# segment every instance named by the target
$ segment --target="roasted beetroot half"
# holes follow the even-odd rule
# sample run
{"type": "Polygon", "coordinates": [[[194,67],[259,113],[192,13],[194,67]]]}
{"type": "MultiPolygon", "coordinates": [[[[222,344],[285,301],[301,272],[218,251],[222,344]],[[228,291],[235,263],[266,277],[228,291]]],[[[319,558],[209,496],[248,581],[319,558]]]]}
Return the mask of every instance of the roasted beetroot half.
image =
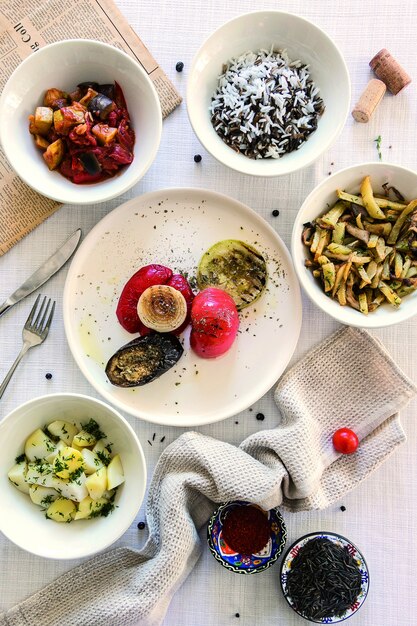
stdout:
{"type": "Polygon", "coordinates": [[[130,387],[141,386],[151,382],[166,372],[175,365],[183,353],[183,348],[177,337],[169,333],[153,333],[135,339],[119,349],[109,360],[105,369],[106,375],[112,384],[119,387],[130,387]]]}
{"type": "Polygon", "coordinates": [[[191,309],[191,327],[190,342],[191,348],[202,358],[215,358],[227,352],[231,347],[236,337],[239,325],[238,312],[233,298],[225,291],[215,288],[207,288],[202,291],[194,298],[191,309]]]}

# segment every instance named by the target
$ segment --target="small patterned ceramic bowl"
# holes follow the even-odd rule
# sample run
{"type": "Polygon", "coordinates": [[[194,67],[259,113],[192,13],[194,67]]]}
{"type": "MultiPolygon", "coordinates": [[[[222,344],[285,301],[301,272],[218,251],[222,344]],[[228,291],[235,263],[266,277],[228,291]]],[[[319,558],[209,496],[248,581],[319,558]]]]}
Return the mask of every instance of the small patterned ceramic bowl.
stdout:
{"type": "Polygon", "coordinates": [[[224,521],[229,511],[238,507],[249,506],[255,506],[250,503],[242,501],[231,501],[219,506],[212,516],[208,524],[208,543],[210,551],[219,563],[229,570],[236,573],[243,574],[252,574],[260,572],[270,567],[278,558],[282,552],[286,542],[287,533],[284,521],[277,508],[272,509],[266,512],[270,525],[270,538],[267,545],[258,554],[245,555],[237,553],[226,544],[222,535],[222,529],[224,521]]]}
{"type": "Polygon", "coordinates": [[[281,566],[281,586],[285,597],[292,609],[302,617],[313,623],[328,624],[335,624],[344,621],[357,612],[364,602],[367,596],[370,582],[369,571],[367,565],[363,556],[356,546],[343,536],[329,532],[318,532],[308,534],[300,538],[290,546],[283,559],[281,566]],[[356,561],[362,576],[360,592],[354,604],[342,614],[336,616],[326,617],[316,620],[307,617],[297,610],[291,598],[288,594],[287,583],[287,576],[293,560],[300,550],[303,547],[312,539],[317,537],[325,538],[330,540],[342,547],[346,547],[351,555],[356,561]]]}

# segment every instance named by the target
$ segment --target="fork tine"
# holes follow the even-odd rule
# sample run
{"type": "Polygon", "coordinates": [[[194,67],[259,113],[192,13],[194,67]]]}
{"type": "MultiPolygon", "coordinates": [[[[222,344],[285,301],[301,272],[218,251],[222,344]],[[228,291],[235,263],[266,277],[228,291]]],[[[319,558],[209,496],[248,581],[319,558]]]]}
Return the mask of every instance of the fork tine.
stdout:
{"type": "Polygon", "coordinates": [[[40,328],[40,323],[41,317],[44,313],[45,301],[46,303],[47,298],[45,295],[44,297],[38,313],[35,320],[33,324],[33,327],[37,329],[40,328]]]}
{"type": "Polygon", "coordinates": [[[39,302],[41,295],[42,294],[38,294],[38,295],[28,317],[26,321],[25,326],[27,326],[31,325],[34,316],[36,311],[37,306],[39,302]]]}
{"type": "Polygon", "coordinates": [[[49,311],[49,308],[51,304],[51,300],[50,297],[47,303],[43,315],[41,320],[40,320],[38,328],[41,330],[43,329],[45,320],[47,315],[49,311]]]}
{"type": "Polygon", "coordinates": [[[47,335],[49,331],[50,326],[54,315],[55,307],[55,301],[54,301],[48,318],[46,322],[45,326],[43,330],[43,334],[47,335]]]}

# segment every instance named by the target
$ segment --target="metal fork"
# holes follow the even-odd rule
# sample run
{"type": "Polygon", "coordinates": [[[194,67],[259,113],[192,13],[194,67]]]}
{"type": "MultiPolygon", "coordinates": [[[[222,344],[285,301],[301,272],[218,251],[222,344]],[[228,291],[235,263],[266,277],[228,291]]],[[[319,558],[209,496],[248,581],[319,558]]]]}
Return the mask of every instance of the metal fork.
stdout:
{"type": "Polygon", "coordinates": [[[36,312],[41,295],[39,294],[32,308],[22,331],[23,346],[19,354],[14,362],[0,387],[0,398],[2,397],[6,388],[12,377],[14,372],[22,358],[29,349],[42,343],[47,337],[54,313],[55,309],[55,301],[51,304],[51,299],[46,303],[47,298],[45,296],[35,318],[36,312]]]}

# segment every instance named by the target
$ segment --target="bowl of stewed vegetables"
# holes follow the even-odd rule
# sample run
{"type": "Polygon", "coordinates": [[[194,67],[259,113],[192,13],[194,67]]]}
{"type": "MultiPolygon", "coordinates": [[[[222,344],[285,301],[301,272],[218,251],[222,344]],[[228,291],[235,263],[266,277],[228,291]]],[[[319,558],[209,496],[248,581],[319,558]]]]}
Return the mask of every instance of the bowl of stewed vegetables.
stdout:
{"type": "Polygon", "coordinates": [[[4,450],[0,463],[0,487],[3,501],[0,530],[18,546],[39,556],[56,559],[72,559],[91,555],[111,545],[129,528],[140,508],[146,488],[146,465],[141,445],[133,429],[119,413],[108,405],[94,398],[77,394],[61,393],[35,398],[17,408],[4,419],[0,426],[0,436],[4,450]]]}
{"type": "Polygon", "coordinates": [[[20,64],[7,81],[0,99],[0,141],[11,165],[23,181],[42,194],[60,202],[79,204],[89,204],[104,201],[124,193],[141,179],[155,158],[160,142],[162,123],[161,107],[157,93],[147,73],[135,60],[114,46],[91,40],[67,40],[45,46],[20,64]]]}
{"type": "Polygon", "coordinates": [[[293,228],[291,245],[295,270],[302,286],[312,302],[339,322],[351,326],[369,328],[385,327],[404,321],[417,314],[417,173],[401,166],[380,162],[372,162],[352,166],[327,177],[308,196],[298,212],[293,228]]]}

